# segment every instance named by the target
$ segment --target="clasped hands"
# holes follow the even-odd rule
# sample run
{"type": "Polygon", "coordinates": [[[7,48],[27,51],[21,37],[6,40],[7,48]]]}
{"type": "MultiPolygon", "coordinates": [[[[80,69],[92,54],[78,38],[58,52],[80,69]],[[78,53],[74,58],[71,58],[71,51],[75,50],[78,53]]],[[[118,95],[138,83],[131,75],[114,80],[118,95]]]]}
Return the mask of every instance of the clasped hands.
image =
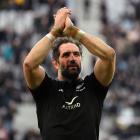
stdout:
{"type": "Polygon", "coordinates": [[[75,28],[70,18],[71,12],[71,10],[69,8],[65,7],[60,9],[56,12],[56,15],[54,15],[54,24],[51,30],[51,34],[56,37],[65,36],[69,36],[74,37],[76,33],[76,30],[73,28],[75,28]]]}

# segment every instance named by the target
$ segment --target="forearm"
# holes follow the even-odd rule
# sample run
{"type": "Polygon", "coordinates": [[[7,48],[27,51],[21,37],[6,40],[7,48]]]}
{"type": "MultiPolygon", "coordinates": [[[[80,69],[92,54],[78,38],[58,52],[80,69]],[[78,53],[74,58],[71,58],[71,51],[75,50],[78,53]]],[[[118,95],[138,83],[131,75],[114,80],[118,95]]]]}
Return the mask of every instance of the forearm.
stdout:
{"type": "Polygon", "coordinates": [[[114,52],[113,48],[112,48],[104,42],[104,41],[97,37],[93,36],[89,35],[91,34],[84,33],[86,34],[83,34],[80,40],[81,43],[94,55],[98,57],[103,60],[111,60],[113,57],[115,52],[114,52]]]}
{"type": "Polygon", "coordinates": [[[89,34],[82,31],[82,33],[77,27],[73,27],[71,30],[71,36],[76,39],[80,41],[78,42],[80,42],[94,55],[100,58],[100,59],[109,60],[113,58],[111,57],[113,57],[115,53],[114,50],[103,41],[97,37],[92,36],[89,34]]]}
{"type": "Polygon", "coordinates": [[[48,35],[45,36],[35,44],[33,48],[32,48],[30,52],[25,59],[24,63],[30,67],[30,69],[33,69],[39,66],[47,56],[52,47],[52,44],[54,40],[54,38],[50,39],[48,35]]]}

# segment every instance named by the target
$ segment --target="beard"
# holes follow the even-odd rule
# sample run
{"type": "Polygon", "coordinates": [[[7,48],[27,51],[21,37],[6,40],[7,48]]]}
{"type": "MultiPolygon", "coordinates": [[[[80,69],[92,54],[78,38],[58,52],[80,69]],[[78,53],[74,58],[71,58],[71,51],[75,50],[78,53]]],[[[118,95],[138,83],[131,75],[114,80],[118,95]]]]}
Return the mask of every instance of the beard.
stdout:
{"type": "Polygon", "coordinates": [[[81,66],[77,65],[79,64],[74,63],[73,64],[69,64],[66,68],[63,66],[62,65],[61,70],[62,76],[68,80],[76,80],[78,77],[81,71],[81,66]]]}

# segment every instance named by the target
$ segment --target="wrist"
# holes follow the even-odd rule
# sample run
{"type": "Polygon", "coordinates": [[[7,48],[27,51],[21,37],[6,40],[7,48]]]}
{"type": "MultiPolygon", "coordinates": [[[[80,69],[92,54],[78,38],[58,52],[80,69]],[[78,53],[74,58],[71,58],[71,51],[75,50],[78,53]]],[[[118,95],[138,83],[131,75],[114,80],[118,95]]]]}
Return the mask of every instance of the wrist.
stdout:
{"type": "Polygon", "coordinates": [[[69,36],[79,41],[80,41],[80,39],[84,36],[85,32],[74,26],[71,26],[71,29],[70,27],[66,33],[65,31],[65,35],[68,36],[69,36]]]}
{"type": "Polygon", "coordinates": [[[81,39],[85,34],[86,33],[82,30],[78,30],[75,36],[75,39],[79,41],[81,40],[81,39]]]}
{"type": "Polygon", "coordinates": [[[46,36],[51,42],[55,40],[56,37],[51,33],[48,33],[46,36]]]}
{"type": "Polygon", "coordinates": [[[79,30],[77,27],[73,26],[72,26],[67,29],[66,30],[65,32],[64,30],[64,35],[70,37],[75,38],[76,35],[79,30]]]}
{"type": "Polygon", "coordinates": [[[51,30],[50,32],[54,37],[58,37],[62,36],[63,31],[61,31],[63,30],[54,26],[51,30]]]}

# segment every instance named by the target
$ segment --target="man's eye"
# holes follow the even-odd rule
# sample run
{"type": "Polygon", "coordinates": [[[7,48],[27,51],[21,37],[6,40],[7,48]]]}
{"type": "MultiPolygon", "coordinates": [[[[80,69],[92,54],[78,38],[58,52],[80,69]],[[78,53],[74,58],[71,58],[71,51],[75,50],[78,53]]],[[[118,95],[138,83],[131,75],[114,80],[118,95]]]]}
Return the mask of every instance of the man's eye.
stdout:
{"type": "Polygon", "coordinates": [[[63,57],[67,57],[71,54],[69,53],[65,53],[64,52],[63,57]]]}
{"type": "Polygon", "coordinates": [[[79,52],[75,52],[74,55],[76,56],[80,56],[80,53],[79,52]]]}

